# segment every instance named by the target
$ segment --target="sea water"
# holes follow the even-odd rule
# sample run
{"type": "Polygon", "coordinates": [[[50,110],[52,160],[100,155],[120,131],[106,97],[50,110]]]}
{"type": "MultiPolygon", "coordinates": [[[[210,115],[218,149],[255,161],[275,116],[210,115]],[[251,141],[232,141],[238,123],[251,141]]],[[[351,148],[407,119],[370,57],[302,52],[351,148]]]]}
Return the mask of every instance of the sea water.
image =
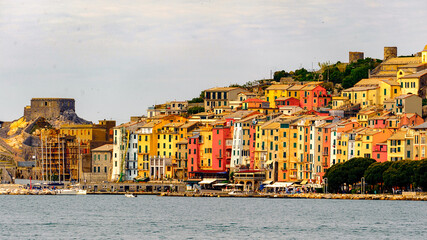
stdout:
{"type": "Polygon", "coordinates": [[[427,203],[412,201],[385,201],[351,200],[259,198],[205,198],[142,196],[135,198],[127,198],[122,195],[32,196],[22,196],[2,195],[0,199],[0,239],[427,239],[427,203]]]}

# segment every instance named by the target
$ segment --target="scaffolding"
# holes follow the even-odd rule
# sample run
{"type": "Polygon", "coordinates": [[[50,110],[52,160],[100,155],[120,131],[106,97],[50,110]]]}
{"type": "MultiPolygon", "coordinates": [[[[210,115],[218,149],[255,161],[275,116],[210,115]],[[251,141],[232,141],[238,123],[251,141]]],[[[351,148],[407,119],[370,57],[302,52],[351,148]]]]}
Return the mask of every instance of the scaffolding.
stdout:
{"type": "Polygon", "coordinates": [[[37,167],[40,167],[43,181],[56,182],[80,181],[82,174],[82,155],[87,155],[89,152],[89,144],[82,142],[74,136],[60,136],[58,131],[52,130],[43,131],[40,137],[41,144],[37,151],[37,167]]]}

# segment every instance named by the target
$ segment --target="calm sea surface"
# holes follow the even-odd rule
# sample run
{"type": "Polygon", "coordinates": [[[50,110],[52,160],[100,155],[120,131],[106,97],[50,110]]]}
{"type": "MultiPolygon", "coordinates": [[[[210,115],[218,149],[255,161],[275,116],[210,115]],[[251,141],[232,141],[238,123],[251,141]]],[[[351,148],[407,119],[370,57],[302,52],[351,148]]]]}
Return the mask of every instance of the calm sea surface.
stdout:
{"type": "Polygon", "coordinates": [[[84,196],[0,196],[0,239],[215,239],[219,238],[230,239],[427,239],[427,202],[393,201],[337,200],[307,199],[264,199],[242,198],[178,198],[151,196],[139,196],[135,198],[127,198],[121,195],[109,196],[88,195],[84,196]]]}

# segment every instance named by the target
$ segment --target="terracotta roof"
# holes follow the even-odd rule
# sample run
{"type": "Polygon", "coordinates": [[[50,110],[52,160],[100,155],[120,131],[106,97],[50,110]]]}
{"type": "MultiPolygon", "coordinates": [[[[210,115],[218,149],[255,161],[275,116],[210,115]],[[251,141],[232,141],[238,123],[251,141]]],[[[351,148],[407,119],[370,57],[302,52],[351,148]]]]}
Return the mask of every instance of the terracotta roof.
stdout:
{"type": "Polygon", "coordinates": [[[397,81],[393,80],[383,80],[385,79],[381,80],[383,82],[388,84],[392,86],[400,86],[400,85],[397,81]]]}
{"type": "Polygon", "coordinates": [[[294,85],[292,86],[286,90],[290,91],[297,91],[301,90],[304,86],[305,85],[294,85]]]}
{"type": "Polygon", "coordinates": [[[99,147],[92,150],[94,152],[98,152],[103,151],[101,152],[112,151],[113,149],[113,144],[106,144],[104,145],[103,145],[99,147]]]}
{"type": "Polygon", "coordinates": [[[253,98],[249,98],[251,99],[248,99],[244,101],[246,103],[253,102],[264,103],[268,102],[260,99],[253,98]]]}
{"type": "Polygon", "coordinates": [[[394,58],[391,58],[382,63],[382,64],[387,65],[397,64],[401,65],[415,63],[421,63],[421,57],[398,57],[394,58]]]}
{"type": "Polygon", "coordinates": [[[361,91],[372,90],[376,89],[380,86],[373,86],[369,87],[354,87],[343,90],[343,92],[361,91]]]}
{"type": "Polygon", "coordinates": [[[418,78],[426,74],[427,74],[427,69],[420,71],[413,74],[403,76],[402,78],[401,76],[401,79],[410,78],[418,78]]]}
{"type": "Polygon", "coordinates": [[[397,99],[403,99],[414,96],[418,96],[417,95],[411,94],[403,94],[405,95],[401,95],[394,98],[397,99]]]}
{"type": "Polygon", "coordinates": [[[270,86],[265,90],[285,90],[291,87],[291,85],[283,84],[274,84],[270,86]]]}
{"type": "Polygon", "coordinates": [[[280,97],[274,100],[277,101],[285,101],[289,99],[293,99],[292,98],[297,100],[299,100],[293,97],[280,97]]]}
{"type": "Polygon", "coordinates": [[[237,87],[213,87],[215,88],[211,88],[204,91],[229,91],[233,90],[240,89],[243,91],[245,91],[244,89],[237,87]]]}
{"type": "Polygon", "coordinates": [[[392,135],[389,139],[390,140],[400,140],[405,139],[406,133],[406,131],[398,131],[392,135]]]}
{"type": "Polygon", "coordinates": [[[425,122],[421,124],[414,127],[411,128],[413,129],[427,129],[427,122],[425,122]]]}

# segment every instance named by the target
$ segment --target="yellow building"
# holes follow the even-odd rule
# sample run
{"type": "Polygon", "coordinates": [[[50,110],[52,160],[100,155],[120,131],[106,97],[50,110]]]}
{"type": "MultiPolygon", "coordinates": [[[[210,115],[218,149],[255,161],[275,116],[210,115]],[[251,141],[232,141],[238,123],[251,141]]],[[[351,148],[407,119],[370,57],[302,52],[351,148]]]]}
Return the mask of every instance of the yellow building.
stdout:
{"type": "Polygon", "coordinates": [[[349,101],[348,97],[340,97],[336,96],[338,97],[332,97],[332,109],[338,109],[342,107],[343,106],[349,105],[350,103],[350,99],[349,101]]]}
{"type": "Polygon", "coordinates": [[[356,83],[354,87],[346,89],[342,92],[342,97],[348,98],[352,104],[360,104],[360,107],[363,108],[369,107],[375,105],[383,105],[384,101],[395,97],[401,94],[400,84],[396,80],[388,79],[371,78],[369,79],[363,79],[356,83]]]}
{"type": "Polygon", "coordinates": [[[287,89],[287,97],[293,97],[299,99],[300,97],[300,90],[305,86],[303,85],[295,85],[291,86],[291,87],[287,89]]]}
{"type": "Polygon", "coordinates": [[[364,127],[367,127],[368,125],[368,121],[373,117],[377,116],[377,115],[376,111],[372,110],[368,110],[364,111],[360,111],[357,115],[357,120],[360,125],[364,127]]]}
{"type": "Polygon", "coordinates": [[[74,136],[81,141],[85,143],[93,141],[107,141],[107,136],[106,129],[92,124],[90,124],[70,125],[66,124],[67,125],[62,125],[60,128],[60,135],[63,136],[74,136]]]}
{"type": "Polygon", "coordinates": [[[206,125],[200,128],[198,131],[201,137],[200,148],[200,168],[203,170],[208,170],[212,169],[213,162],[212,149],[212,130],[213,126],[211,125],[206,125]]]}
{"type": "Polygon", "coordinates": [[[284,97],[287,95],[287,89],[291,87],[291,85],[283,84],[273,84],[266,89],[265,92],[266,102],[267,100],[270,104],[271,109],[272,108],[276,108],[276,104],[275,101],[277,98],[284,97]]]}
{"type": "Polygon", "coordinates": [[[390,161],[395,161],[402,160],[406,159],[405,155],[405,151],[406,147],[405,148],[406,140],[405,142],[406,131],[402,130],[399,130],[394,133],[387,141],[387,160],[390,161]]]}
{"type": "Polygon", "coordinates": [[[276,173],[279,167],[280,162],[284,163],[279,160],[279,133],[280,123],[275,120],[268,122],[262,126],[262,132],[263,140],[262,144],[265,148],[266,152],[266,179],[274,182],[278,181],[278,176],[274,173],[276,173]]]}
{"type": "Polygon", "coordinates": [[[397,81],[400,83],[401,87],[401,93],[404,94],[417,94],[421,96],[419,97],[424,97],[426,96],[425,91],[421,90],[421,86],[427,82],[427,69],[425,69],[415,73],[403,70],[399,70],[397,74],[397,81]]]}

